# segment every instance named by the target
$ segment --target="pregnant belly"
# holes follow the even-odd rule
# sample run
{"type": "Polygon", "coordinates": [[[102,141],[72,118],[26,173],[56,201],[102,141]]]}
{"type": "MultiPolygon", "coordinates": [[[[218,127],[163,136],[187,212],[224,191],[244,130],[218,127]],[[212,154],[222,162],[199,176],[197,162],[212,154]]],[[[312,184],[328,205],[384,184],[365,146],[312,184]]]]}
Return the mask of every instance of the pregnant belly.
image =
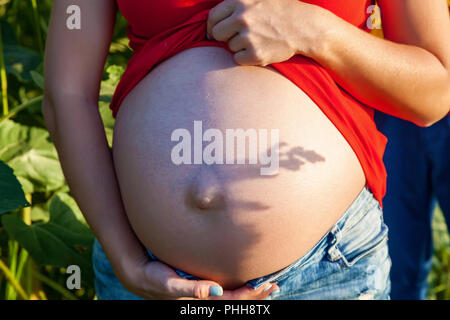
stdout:
{"type": "Polygon", "coordinates": [[[236,66],[229,52],[217,47],[203,47],[187,50],[163,62],[145,77],[125,99],[117,115],[113,143],[114,162],[124,205],[130,222],[136,234],[145,246],[165,263],[202,278],[218,281],[226,288],[236,287],[247,281],[282,269],[306,253],[340,217],[365,185],[365,178],[360,164],[353,151],[336,128],[304,92],[272,68],[236,66]],[[242,148],[237,147],[239,140],[226,135],[228,131],[242,128],[249,136],[241,141],[242,148]]]}

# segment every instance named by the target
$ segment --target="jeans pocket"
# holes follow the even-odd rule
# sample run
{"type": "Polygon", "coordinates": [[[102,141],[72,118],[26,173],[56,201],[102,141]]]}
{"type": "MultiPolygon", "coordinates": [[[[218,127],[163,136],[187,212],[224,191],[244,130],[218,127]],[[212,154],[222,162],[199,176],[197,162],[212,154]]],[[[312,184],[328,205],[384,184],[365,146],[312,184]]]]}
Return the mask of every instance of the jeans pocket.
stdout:
{"type": "Polygon", "coordinates": [[[329,260],[338,262],[342,267],[350,267],[356,264],[362,259],[372,256],[384,247],[388,239],[388,226],[383,222],[381,210],[379,207],[372,207],[369,211],[361,220],[350,228],[343,227],[341,232],[339,228],[334,232],[334,237],[328,250],[328,258],[329,260]]]}
{"type": "Polygon", "coordinates": [[[354,265],[359,261],[364,258],[367,258],[373,255],[378,252],[378,250],[382,249],[384,244],[387,242],[388,238],[387,236],[382,239],[376,244],[370,248],[352,255],[349,257],[348,255],[342,254],[340,258],[345,267],[350,267],[354,265]]]}

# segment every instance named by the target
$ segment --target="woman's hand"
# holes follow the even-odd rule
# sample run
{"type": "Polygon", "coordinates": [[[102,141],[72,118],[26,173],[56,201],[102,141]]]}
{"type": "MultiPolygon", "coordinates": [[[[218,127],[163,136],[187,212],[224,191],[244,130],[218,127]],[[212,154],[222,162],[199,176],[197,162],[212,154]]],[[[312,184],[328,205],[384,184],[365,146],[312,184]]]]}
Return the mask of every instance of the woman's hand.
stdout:
{"type": "Polygon", "coordinates": [[[245,285],[239,289],[233,290],[223,290],[219,284],[213,281],[203,280],[188,280],[181,277],[171,268],[163,263],[154,261],[143,255],[142,258],[128,264],[122,272],[116,272],[119,279],[124,286],[133,293],[148,299],[206,299],[215,300],[219,299],[236,300],[259,300],[265,298],[278,289],[277,284],[266,284],[255,290],[245,285]],[[264,291],[268,286],[268,290],[264,291]]]}
{"type": "Polygon", "coordinates": [[[210,11],[207,26],[207,30],[209,37],[228,43],[230,50],[236,53],[234,57],[236,62],[241,65],[266,65],[287,60],[296,54],[309,55],[319,43],[318,38],[327,31],[326,27],[334,16],[326,10],[320,7],[295,0],[224,0],[210,11]]]}

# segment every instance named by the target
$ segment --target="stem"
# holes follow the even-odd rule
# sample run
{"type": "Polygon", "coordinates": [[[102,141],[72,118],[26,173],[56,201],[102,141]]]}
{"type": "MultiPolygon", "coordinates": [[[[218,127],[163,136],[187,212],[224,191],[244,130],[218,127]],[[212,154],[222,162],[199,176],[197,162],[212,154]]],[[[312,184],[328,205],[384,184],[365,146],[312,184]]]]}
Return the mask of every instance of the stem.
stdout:
{"type": "Polygon", "coordinates": [[[0,270],[5,274],[6,278],[12,286],[19,294],[22,298],[22,299],[27,300],[29,299],[27,295],[21,285],[18,283],[9,269],[4,263],[1,259],[0,261],[0,270]]]}
{"type": "Polygon", "coordinates": [[[42,288],[42,282],[37,279],[38,278],[33,278],[33,272],[36,268],[36,266],[34,262],[30,257],[27,261],[26,266],[26,272],[25,276],[24,283],[25,288],[30,300],[48,300],[42,288]]]}
{"type": "MultiPolygon", "coordinates": [[[[9,263],[10,265],[8,270],[10,270],[12,276],[14,277],[16,272],[17,264],[18,245],[17,241],[12,240],[8,240],[8,249],[9,263]]],[[[6,289],[6,299],[9,300],[15,300],[16,296],[16,290],[15,292],[12,283],[8,283],[6,289]]],[[[16,281],[16,279],[13,280],[16,281]]]]}
{"type": "Polygon", "coordinates": [[[0,124],[4,121],[12,117],[19,112],[28,107],[43,100],[43,95],[41,95],[28,100],[20,105],[15,107],[7,114],[0,118],[0,124]]]}
{"type": "Polygon", "coordinates": [[[2,291],[3,283],[4,283],[3,280],[4,274],[2,273],[0,273],[0,293],[2,291]]]}
{"type": "Polygon", "coordinates": [[[33,261],[30,259],[28,259],[26,264],[25,277],[25,288],[28,295],[29,296],[31,296],[32,292],[32,286],[33,280],[32,275],[33,261]]]}
{"type": "MultiPolygon", "coordinates": [[[[21,281],[23,270],[28,258],[28,252],[23,248],[20,249],[18,268],[17,267],[16,277],[17,281],[21,282],[21,281]]],[[[22,212],[22,218],[26,225],[31,225],[31,205],[30,207],[26,207],[21,210],[22,212]]],[[[25,196],[26,199],[30,204],[32,200],[32,197],[30,193],[26,193],[25,196]]]]}
{"type": "Polygon", "coordinates": [[[34,270],[33,271],[33,276],[51,288],[63,295],[66,299],[71,300],[78,300],[78,298],[58,283],[54,281],[40,273],[34,270]]]}
{"type": "Polygon", "coordinates": [[[41,33],[40,22],[39,13],[36,0],[31,0],[31,4],[33,8],[33,12],[35,23],[36,34],[38,41],[39,49],[41,53],[42,55],[44,51],[43,48],[42,37],[41,33]]]}
{"type": "Polygon", "coordinates": [[[19,257],[19,261],[17,270],[16,275],[16,280],[20,282],[21,280],[24,267],[28,259],[28,252],[23,248],[20,249],[19,257]]]}
{"type": "Polygon", "coordinates": [[[8,87],[6,70],[4,61],[3,48],[2,33],[1,24],[0,27],[0,69],[1,91],[2,95],[3,115],[5,116],[7,115],[9,110],[8,103],[8,98],[7,89],[8,87]]]}

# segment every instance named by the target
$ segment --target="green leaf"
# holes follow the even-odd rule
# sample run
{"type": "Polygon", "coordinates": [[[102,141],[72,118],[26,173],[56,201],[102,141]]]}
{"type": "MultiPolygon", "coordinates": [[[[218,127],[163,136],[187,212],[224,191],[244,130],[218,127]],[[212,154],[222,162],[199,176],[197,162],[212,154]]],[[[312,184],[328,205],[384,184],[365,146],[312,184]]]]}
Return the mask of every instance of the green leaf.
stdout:
{"type": "Polygon", "coordinates": [[[122,66],[114,65],[110,65],[106,70],[109,76],[109,78],[107,82],[113,85],[117,85],[120,80],[120,79],[124,72],[124,68],[122,66]]]}
{"type": "Polygon", "coordinates": [[[31,76],[30,71],[36,69],[42,61],[42,58],[40,54],[24,47],[20,46],[16,38],[16,34],[11,24],[4,19],[0,19],[1,28],[2,34],[4,59],[6,72],[14,75],[21,81],[31,81],[31,76]]]}
{"type": "Polygon", "coordinates": [[[35,223],[31,225],[27,225],[19,218],[14,215],[6,215],[2,216],[2,224],[11,238],[19,242],[28,252],[36,263],[41,266],[48,265],[61,268],[66,268],[70,265],[77,265],[80,267],[83,279],[89,283],[93,282],[93,273],[91,261],[92,247],[94,236],[83,220],[79,221],[79,209],[73,207],[75,202],[68,194],[59,193],[52,198],[50,205],[50,218],[48,222],[35,223]]]}
{"type": "Polygon", "coordinates": [[[116,87],[124,71],[124,69],[122,66],[112,65],[106,69],[106,73],[108,74],[108,79],[102,81],[101,84],[101,95],[104,96],[112,96],[114,93],[116,87]]]}
{"type": "Polygon", "coordinates": [[[0,124],[0,160],[5,162],[14,169],[14,172],[23,186],[26,192],[41,191],[52,191],[62,187],[65,183],[65,179],[60,164],[56,150],[50,140],[49,133],[44,129],[20,125],[10,120],[6,120],[0,124]]]}
{"type": "Polygon", "coordinates": [[[10,45],[4,44],[4,52],[5,68],[7,73],[15,75],[19,80],[24,81],[28,81],[32,80],[30,72],[38,67],[41,62],[41,57],[38,53],[17,45],[10,45]]]}
{"type": "Polygon", "coordinates": [[[106,127],[105,128],[105,132],[109,147],[112,148],[113,142],[113,129],[106,127]]]}
{"type": "Polygon", "coordinates": [[[33,205],[30,215],[33,222],[41,221],[48,222],[49,218],[50,218],[49,213],[50,212],[43,207],[39,205],[33,205]]]}
{"type": "Polygon", "coordinates": [[[99,112],[101,116],[103,123],[104,127],[106,128],[113,129],[114,127],[115,120],[112,116],[112,112],[109,107],[109,104],[104,102],[99,102],[99,112]]]}
{"type": "Polygon", "coordinates": [[[107,67],[106,71],[108,74],[108,79],[102,81],[101,86],[101,94],[99,98],[99,111],[101,116],[109,146],[112,147],[113,137],[113,132],[115,121],[112,115],[112,112],[109,107],[114,91],[124,71],[123,67],[115,65],[107,67]]]}
{"type": "Polygon", "coordinates": [[[112,112],[109,108],[109,104],[103,102],[99,102],[99,112],[102,119],[103,124],[109,147],[112,147],[113,139],[113,135],[115,120],[112,116],[112,112]]]}
{"type": "Polygon", "coordinates": [[[21,186],[19,182],[15,176],[12,169],[0,160],[0,214],[14,210],[18,208],[31,206],[26,199],[23,191],[21,186]]]}
{"type": "Polygon", "coordinates": [[[73,224],[74,227],[80,223],[87,227],[89,227],[83,215],[76,202],[69,194],[63,192],[59,192],[51,198],[49,208],[53,220],[58,219],[59,222],[62,219],[66,219],[73,216],[75,217],[76,221],[68,221],[68,223],[73,224]]]}
{"type": "Polygon", "coordinates": [[[30,71],[30,73],[31,77],[34,82],[40,89],[44,90],[44,80],[43,76],[39,73],[33,70],[34,71],[30,71]]]}

